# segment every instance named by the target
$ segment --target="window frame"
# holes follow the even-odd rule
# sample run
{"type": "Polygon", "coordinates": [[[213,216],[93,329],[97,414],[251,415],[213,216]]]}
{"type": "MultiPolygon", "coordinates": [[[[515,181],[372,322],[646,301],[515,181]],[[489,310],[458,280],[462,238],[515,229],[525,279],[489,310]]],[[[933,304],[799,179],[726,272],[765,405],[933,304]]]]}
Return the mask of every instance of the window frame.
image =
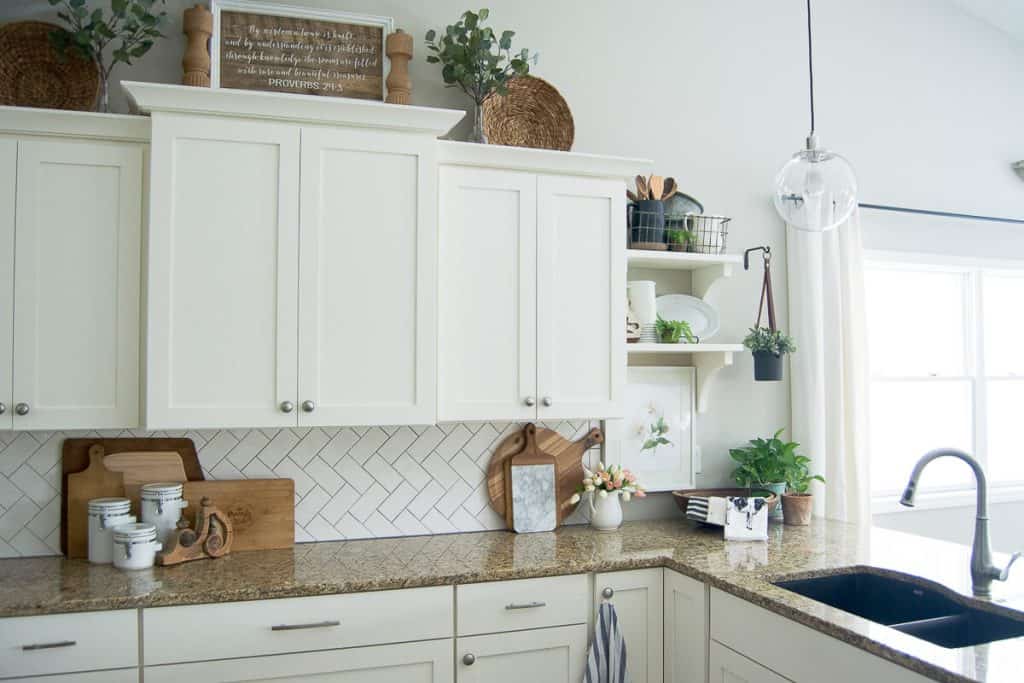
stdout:
{"type": "MultiPolygon", "coordinates": [[[[965,381],[970,385],[972,406],[971,437],[973,454],[987,471],[989,470],[987,384],[992,381],[1024,379],[1022,376],[987,377],[985,363],[984,273],[998,274],[1003,273],[1024,278],[1024,260],[987,259],[918,252],[864,250],[865,270],[916,270],[924,272],[957,273],[964,275],[964,317],[968,330],[964,337],[964,376],[876,376],[872,370],[869,380],[872,386],[879,382],[906,382],[910,381],[933,382],[965,381]]],[[[951,486],[918,493],[914,509],[937,509],[975,505],[976,491],[972,485],[965,487],[951,486]]],[[[989,484],[989,502],[1005,502],[1024,501],[1024,481],[989,484]]],[[[909,512],[913,510],[899,504],[900,492],[877,493],[871,490],[872,514],[909,512]]]]}

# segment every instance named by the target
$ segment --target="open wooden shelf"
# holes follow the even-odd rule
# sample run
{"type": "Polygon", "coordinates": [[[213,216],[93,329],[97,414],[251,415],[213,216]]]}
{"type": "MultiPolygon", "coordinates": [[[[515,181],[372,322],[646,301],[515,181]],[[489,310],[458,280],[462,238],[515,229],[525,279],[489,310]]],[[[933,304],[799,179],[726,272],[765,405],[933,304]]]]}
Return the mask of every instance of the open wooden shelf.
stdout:
{"type": "Polygon", "coordinates": [[[727,254],[718,255],[695,253],[663,251],[651,251],[627,249],[627,263],[630,270],[642,269],[668,271],[687,271],[691,273],[691,294],[703,299],[718,280],[731,277],[735,268],[742,265],[741,255],[727,254]]]}
{"type": "Polygon", "coordinates": [[[627,345],[628,355],[673,354],[718,353],[730,353],[741,352],[745,349],[742,344],[721,344],[703,343],[695,344],[681,343],[673,344],[651,343],[633,343],[627,345]]]}

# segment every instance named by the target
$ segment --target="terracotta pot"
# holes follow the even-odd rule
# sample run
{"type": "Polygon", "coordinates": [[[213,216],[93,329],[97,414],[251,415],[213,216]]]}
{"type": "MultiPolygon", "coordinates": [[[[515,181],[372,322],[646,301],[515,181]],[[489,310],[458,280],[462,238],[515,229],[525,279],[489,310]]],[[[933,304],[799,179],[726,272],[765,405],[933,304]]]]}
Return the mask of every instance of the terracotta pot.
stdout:
{"type": "Polygon", "coordinates": [[[809,494],[795,494],[787,493],[782,496],[782,505],[785,525],[809,525],[812,513],[813,505],[813,495],[809,494]]]}

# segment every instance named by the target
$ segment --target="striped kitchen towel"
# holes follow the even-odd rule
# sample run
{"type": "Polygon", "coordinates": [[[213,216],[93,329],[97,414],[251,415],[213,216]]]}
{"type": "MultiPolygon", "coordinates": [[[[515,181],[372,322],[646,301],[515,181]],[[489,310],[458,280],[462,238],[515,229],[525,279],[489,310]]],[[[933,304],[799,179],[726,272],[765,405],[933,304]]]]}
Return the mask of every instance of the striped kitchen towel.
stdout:
{"type": "Polygon", "coordinates": [[[722,497],[690,497],[688,501],[686,516],[689,519],[703,523],[721,526],[725,525],[727,505],[727,500],[722,497]]]}
{"type": "Polygon", "coordinates": [[[590,646],[584,683],[629,683],[630,679],[628,674],[626,644],[620,630],[614,606],[609,602],[602,602],[597,615],[594,635],[590,646]]]}

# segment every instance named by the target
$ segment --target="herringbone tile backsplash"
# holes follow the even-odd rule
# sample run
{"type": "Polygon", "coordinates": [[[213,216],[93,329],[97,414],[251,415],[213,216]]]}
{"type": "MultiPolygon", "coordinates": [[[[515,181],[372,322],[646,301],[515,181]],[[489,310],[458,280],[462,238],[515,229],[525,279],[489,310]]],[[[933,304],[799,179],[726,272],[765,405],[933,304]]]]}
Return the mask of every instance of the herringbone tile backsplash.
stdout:
{"type": "MultiPolygon", "coordinates": [[[[461,532],[504,528],[504,522],[488,505],[485,474],[490,455],[501,439],[518,429],[514,423],[452,423],[428,427],[411,426],[264,430],[205,430],[182,432],[0,432],[0,557],[59,554],[61,444],[68,437],[170,436],[191,438],[195,442],[206,479],[228,479],[282,477],[295,479],[296,540],[300,542],[461,532]]],[[[578,421],[543,424],[572,440],[580,438],[597,422],[578,421]]],[[[584,520],[580,511],[569,522],[584,520]]]]}

